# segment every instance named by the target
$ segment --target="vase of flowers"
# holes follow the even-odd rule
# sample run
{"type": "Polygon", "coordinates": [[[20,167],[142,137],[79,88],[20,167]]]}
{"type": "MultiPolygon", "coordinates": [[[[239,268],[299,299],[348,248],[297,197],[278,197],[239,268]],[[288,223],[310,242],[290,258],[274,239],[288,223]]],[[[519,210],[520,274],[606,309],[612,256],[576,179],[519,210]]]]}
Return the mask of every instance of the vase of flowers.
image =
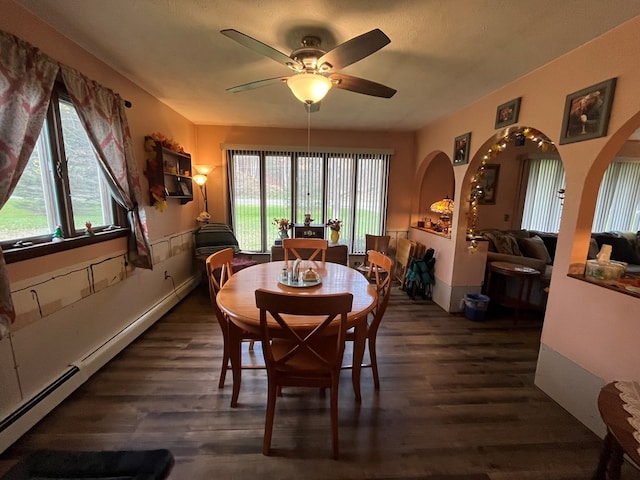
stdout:
{"type": "Polygon", "coordinates": [[[329,219],[326,224],[330,229],[330,235],[331,243],[336,244],[339,242],[340,236],[340,232],[342,221],[338,219],[329,219]]]}
{"type": "Polygon", "coordinates": [[[275,217],[272,223],[278,227],[279,239],[289,238],[288,231],[292,226],[288,219],[284,218],[279,219],[275,217]]]}

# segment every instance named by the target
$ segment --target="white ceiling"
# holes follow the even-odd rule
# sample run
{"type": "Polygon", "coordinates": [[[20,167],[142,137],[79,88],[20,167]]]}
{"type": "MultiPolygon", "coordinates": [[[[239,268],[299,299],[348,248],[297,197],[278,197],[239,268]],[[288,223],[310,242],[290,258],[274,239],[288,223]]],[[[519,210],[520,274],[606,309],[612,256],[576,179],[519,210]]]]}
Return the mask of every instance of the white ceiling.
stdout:
{"type": "Polygon", "coordinates": [[[288,55],[306,34],[320,35],[324,51],[374,28],[381,28],[392,42],[378,52],[340,71],[393,87],[399,91],[392,99],[382,99],[333,88],[311,118],[313,128],[414,130],[455,111],[590,40],[640,13],[640,1],[634,0],[234,0],[14,0],[197,125],[198,124],[288,127],[307,127],[306,111],[283,83],[239,93],[228,93],[224,89],[257,80],[290,74],[286,67],[254,52],[219,33],[221,29],[234,28],[288,55]]]}

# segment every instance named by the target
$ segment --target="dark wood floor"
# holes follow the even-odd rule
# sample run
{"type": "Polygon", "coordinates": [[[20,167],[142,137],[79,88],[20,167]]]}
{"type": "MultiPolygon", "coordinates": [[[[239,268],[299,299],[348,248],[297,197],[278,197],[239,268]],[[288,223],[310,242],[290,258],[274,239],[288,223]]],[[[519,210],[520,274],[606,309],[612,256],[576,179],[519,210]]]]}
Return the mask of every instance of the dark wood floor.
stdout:
{"type": "MultiPolygon", "coordinates": [[[[217,389],[221,344],[220,330],[212,317],[205,292],[196,290],[98,373],[0,457],[0,474],[33,450],[44,448],[87,450],[169,448],[177,458],[172,480],[277,478],[340,479],[381,478],[418,478],[430,474],[464,474],[487,473],[492,480],[558,480],[589,479],[596,465],[601,441],[533,385],[542,319],[525,316],[514,326],[510,315],[490,316],[483,322],[473,322],[460,315],[449,315],[430,302],[410,299],[395,287],[379,336],[379,359],[381,371],[381,391],[375,395],[369,370],[363,371],[363,401],[360,407],[355,404],[348,371],[343,372],[340,395],[340,429],[341,461],[331,461],[328,401],[315,390],[288,389],[278,401],[273,441],[276,456],[264,457],[261,452],[266,396],[264,370],[244,371],[239,409],[229,409],[231,386],[229,378],[223,391],[217,389]]],[[[622,478],[640,480],[640,473],[625,464],[622,478]]],[[[256,347],[256,361],[261,361],[261,351],[256,347]]]]}

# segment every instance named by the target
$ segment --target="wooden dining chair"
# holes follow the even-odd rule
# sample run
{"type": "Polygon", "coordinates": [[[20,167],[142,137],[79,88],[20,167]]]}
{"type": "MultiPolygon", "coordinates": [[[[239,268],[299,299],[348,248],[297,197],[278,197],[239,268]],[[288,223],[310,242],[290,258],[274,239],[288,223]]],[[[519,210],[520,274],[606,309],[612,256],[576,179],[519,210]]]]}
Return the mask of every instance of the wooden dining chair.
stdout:
{"type": "Polygon", "coordinates": [[[328,246],[328,241],[324,239],[296,238],[290,239],[283,239],[282,244],[284,251],[284,259],[286,263],[290,257],[293,261],[294,259],[307,260],[316,260],[317,255],[320,255],[322,263],[326,263],[326,257],[328,246]]]}
{"type": "Polygon", "coordinates": [[[330,402],[333,456],[336,460],[339,454],[338,433],[338,388],[347,328],[347,315],[351,310],[354,296],[350,293],[326,295],[306,295],[302,296],[279,293],[258,289],[255,293],[256,305],[260,310],[261,339],[268,379],[268,395],[263,446],[263,455],[270,455],[271,443],[277,394],[282,387],[299,387],[330,388],[330,402]],[[289,315],[317,317],[317,322],[308,318],[304,319],[306,326],[304,330],[295,324],[296,318],[289,315]]]}
{"type": "MultiPolygon", "coordinates": [[[[392,276],[394,261],[389,257],[379,252],[369,250],[368,254],[370,263],[370,267],[367,275],[372,283],[375,283],[378,296],[377,304],[369,315],[367,321],[367,342],[370,360],[370,364],[362,364],[362,367],[368,367],[372,368],[375,389],[379,391],[380,385],[377,361],[376,344],[377,332],[387,307],[390,295],[392,276]]],[[[352,329],[347,332],[347,341],[355,342],[355,333],[352,329]]],[[[352,365],[347,365],[342,368],[352,368],[352,365]]]]}
{"type": "MultiPolygon", "coordinates": [[[[217,304],[216,300],[216,296],[219,291],[233,274],[232,262],[234,255],[234,248],[226,248],[208,256],[206,260],[206,269],[209,289],[210,301],[223,335],[223,356],[218,388],[223,388],[225,382],[227,370],[231,369],[230,361],[229,334],[229,320],[217,304]]],[[[253,350],[254,342],[260,338],[259,335],[255,335],[248,332],[243,332],[241,341],[249,341],[250,345],[249,349],[253,350]]],[[[264,366],[245,366],[240,368],[264,368],[264,366]]]]}
{"type": "Polygon", "coordinates": [[[390,239],[392,238],[388,235],[379,235],[365,234],[365,257],[363,263],[357,267],[358,270],[364,273],[368,272],[370,263],[369,258],[368,252],[371,250],[379,252],[384,254],[388,254],[390,239]]]}

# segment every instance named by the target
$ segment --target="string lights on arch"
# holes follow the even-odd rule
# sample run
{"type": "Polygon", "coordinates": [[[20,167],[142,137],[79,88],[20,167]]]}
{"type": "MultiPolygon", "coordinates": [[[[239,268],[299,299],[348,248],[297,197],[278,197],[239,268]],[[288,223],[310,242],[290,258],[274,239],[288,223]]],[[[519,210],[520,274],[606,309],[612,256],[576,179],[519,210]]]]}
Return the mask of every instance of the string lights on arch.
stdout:
{"type": "Polygon", "coordinates": [[[541,132],[533,128],[527,127],[521,127],[506,132],[502,138],[491,146],[484,155],[478,170],[471,179],[470,203],[470,207],[468,215],[469,219],[467,229],[467,239],[471,241],[469,249],[473,253],[477,248],[477,238],[478,208],[479,202],[484,194],[483,186],[487,163],[498,156],[510,144],[517,146],[524,146],[526,140],[531,141],[542,152],[552,152],[558,150],[553,142],[541,132]]]}

